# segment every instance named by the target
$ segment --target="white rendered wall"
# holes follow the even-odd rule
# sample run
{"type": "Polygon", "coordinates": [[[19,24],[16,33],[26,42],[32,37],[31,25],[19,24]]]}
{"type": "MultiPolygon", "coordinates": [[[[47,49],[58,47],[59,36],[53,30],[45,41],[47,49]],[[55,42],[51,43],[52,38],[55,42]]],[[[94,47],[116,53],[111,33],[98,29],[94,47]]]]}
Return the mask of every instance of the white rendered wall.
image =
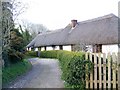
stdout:
{"type": "Polygon", "coordinates": [[[71,51],[71,46],[63,46],[63,50],[71,51]]]}
{"type": "Polygon", "coordinates": [[[117,44],[115,45],[102,45],[102,52],[105,53],[113,53],[113,52],[117,53],[118,51],[118,45],[117,44]]]}

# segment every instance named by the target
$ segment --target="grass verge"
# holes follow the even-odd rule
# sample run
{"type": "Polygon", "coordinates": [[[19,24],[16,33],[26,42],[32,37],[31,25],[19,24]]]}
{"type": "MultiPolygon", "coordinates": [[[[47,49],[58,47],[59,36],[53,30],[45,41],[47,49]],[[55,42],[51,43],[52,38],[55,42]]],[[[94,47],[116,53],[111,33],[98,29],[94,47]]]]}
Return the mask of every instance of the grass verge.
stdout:
{"type": "Polygon", "coordinates": [[[14,80],[19,76],[25,73],[29,70],[30,70],[30,69],[32,66],[30,62],[25,59],[24,58],[23,62],[18,62],[20,63],[13,64],[9,67],[7,67],[3,68],[2,73],[2,82],[3,86],[7,85],[8,84],[12,81],[14,80]]]}

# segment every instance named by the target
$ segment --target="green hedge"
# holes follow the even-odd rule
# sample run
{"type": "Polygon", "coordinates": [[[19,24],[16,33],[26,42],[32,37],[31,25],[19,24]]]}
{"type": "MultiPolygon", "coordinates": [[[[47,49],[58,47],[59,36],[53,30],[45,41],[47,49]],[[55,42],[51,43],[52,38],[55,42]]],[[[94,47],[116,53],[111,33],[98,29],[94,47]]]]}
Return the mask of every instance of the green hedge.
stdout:
{"type": "Polygon", "coordinates": [[[3,86],[4,86],[15,79],[16,79],[16,77],[21,75],[28,71],[32,66],[31,63],[24,59],[23,62],[20,62],[13,64],[9,67],[7,67],[3,68],[2,73],[2,80],[3,86]]]}
{"type": "Polygon", "coordinates": [[[51,50],[47,51],[41,51],[40,53],[40,57],[43,58],[57,58],[57,56],[58,50],[51,50]]]}
{"type": "Polygon", "coordinates": [[[37,52],[35,51],[28,51],[24,54],[27,56],[37,57],[37,52]]]}
{"type": "Polygon", "coordinates": [[[55,58],[59,59],[60,64],[62,72],[62,78],[65,82],[66,87],[71,88],[79,88],[81,90],[85,89],[85,80],[87,74],[88,76],[93,66],[92,62],[89,61],[91,60],[85,60],[85,53],[81,52],[77,52],[61,51],[63,50],[57,51],[59,50],[55,51],[51,50],[52,51],[42,51],[40,55],[41,58],[55,58]]]}

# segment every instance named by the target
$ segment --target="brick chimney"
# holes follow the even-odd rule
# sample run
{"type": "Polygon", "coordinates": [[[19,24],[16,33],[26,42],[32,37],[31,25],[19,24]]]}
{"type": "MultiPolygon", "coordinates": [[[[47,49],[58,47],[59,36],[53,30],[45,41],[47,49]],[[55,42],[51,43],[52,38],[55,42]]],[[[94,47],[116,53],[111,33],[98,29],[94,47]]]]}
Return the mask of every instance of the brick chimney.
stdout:
{"type": "Polygon", "coordinates": [[[71,23],[73,29],[77,24],[77,20],[73,19],[75,20],[71,20],[71,23]]]}
{"type": "Polygon", "coordinates": [[[39,34],[43,33],[39,31],[38,34],[39,34]]]}

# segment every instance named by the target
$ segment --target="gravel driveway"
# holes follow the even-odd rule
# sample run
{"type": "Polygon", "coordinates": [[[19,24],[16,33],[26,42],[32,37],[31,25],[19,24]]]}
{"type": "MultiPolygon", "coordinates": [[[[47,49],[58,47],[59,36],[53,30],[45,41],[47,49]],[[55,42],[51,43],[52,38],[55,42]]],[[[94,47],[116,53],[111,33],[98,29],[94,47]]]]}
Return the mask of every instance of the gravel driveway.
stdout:
{"type": "Polygon", "coordinates": [[[25,75],[20,78],[16,81],[15,82],[14,84],[9,87],[12,88],[62,88],[64,87],[63,82],[60,78],[61,76],[61,71],[58,64],[59,64],[58,60],[52,59],[42,59],[36,58],[32,58],[30,59],[29,59],[33,66],[32,70],[25,75]]]}

